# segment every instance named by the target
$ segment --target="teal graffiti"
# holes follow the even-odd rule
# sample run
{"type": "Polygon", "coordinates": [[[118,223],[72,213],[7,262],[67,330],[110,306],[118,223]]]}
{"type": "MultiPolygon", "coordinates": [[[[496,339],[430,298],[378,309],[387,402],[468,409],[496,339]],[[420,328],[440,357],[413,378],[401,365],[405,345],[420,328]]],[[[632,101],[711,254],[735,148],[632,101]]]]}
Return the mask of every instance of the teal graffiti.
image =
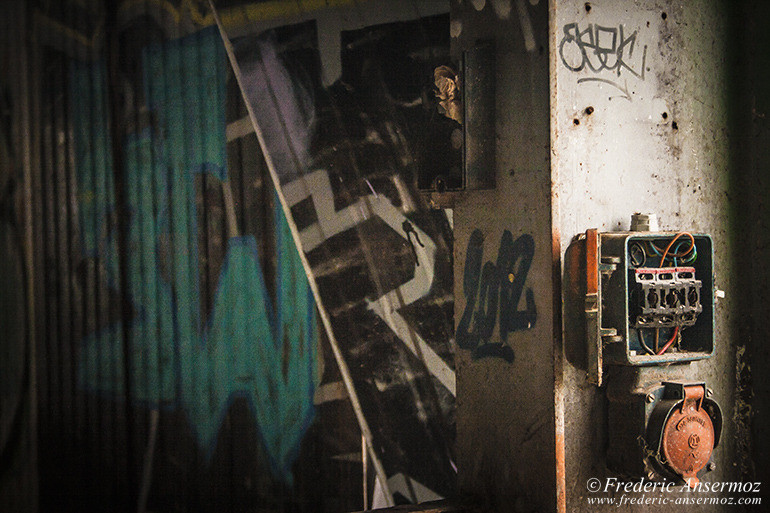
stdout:
{"type": "MultiPolygon", "coordinates": [[[[113,208],[111,153],[108,136],[103,64],[92,65],[72,64],[70,87],[75,135],[83,255],[101,258],[110,287],[117,288],[118,257],[126,258],[129,294],[133,309],[129,337],[132,399],[145,404],[183,408],[200,445],[210,458],[223,417],[236,396],[247,399],[276,474],[291,483],[291,468],[312,415],[317,337],[313,299],[283,212],[276,207],[276,295],[274,303],[267,292],[253,235],[230,238],[206,325],[201,317],[195,175],[203,174],[227,187],[224,120],[226,59],[216,30],[208,29],[191,36],[143,51],[145,97],[155,120],[154,126],[128,136],[124,142],[127,203],[130,210],[127,253],[119,256],[111,223],[113,208]]],[[[79,383],[85,389],[117,397],[124,397],[123,338],[119,321],[84,337],[79,359],[79,383]]]]}

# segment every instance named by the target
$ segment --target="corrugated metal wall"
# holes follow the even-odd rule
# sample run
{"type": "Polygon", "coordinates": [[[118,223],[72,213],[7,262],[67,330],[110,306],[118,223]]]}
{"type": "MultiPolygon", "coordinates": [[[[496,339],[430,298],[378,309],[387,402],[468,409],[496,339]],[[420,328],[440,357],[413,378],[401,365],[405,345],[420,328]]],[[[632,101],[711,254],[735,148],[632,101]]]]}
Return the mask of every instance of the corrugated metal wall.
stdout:
{"type": "Polygon", "coordinates": [[[19,5],[4,5],[0,25],[0,99],[0,511],[34,511],[37,504],[36,427],[34,402],[33,347],[31,343],[29,296],[30,288],[28,257],[24,249],[27,244],[27,234],[24,228],[30,213],[25,200],[27,174],[28,138],[24,135],[29,113],[26,108],[26,75],[23,71],[25,60],[22,28],[24,24],[23,11],[19,5]]]}
{"type": "MultiPolygon", "coordinates": [[[[41,511],[349,511],[363,508],[362,489],[374,487],[374,473],[362,466],[360,430],[328,346],[320,343],[313,297],[213,19],[204,1],[39,1],[26,5],[29,54],[30,179],[35,311],[41,511]]],[[[442,389],[440,400],[419,388],[435,387],[433,373],[407,348],[417,329],[438,354],[434,360],[452,382],[449,257],[446,218],[415,209],[412,200],[402,205],[406,187],[386,152],[401,151],[393,161],[410,160],[398,120],[382,119],[368,132],[357,131],[371,116],[356,103],[381,88],[367,80],[373,56],[417,82],[390,80],[402,100],[384,96],[405,114],[406,128],[414,132],[419,163],[432,162],[430,142],[452,131],[428,99],[433,62],[448,55],[448,16],[421,19],[420,9],[406,1],[399,6],[414,25],[391,23],[398,15],[372,3],[370,17],[356,5],[346,25],[328,29],[336,15],[318,2],[227,2],[242,43],[266,29],[257,21],[282,16],[288,25],[274,24],[292,73],[308,65],[321,94],[320,75],[343,71],[344,111],[356,136],[320,123],[314,165],[350,165],[334,148],[359,145],[368,156],[357,185],[333,186],[335,207],[372,194],[398,206],[397,217],[414,232],[419,245],[441,239],[433,270],[420,268],[410,237],[373,218],[326,245],[315,257],[329,289],[352,286],[346,271],[359,277],[347,294],[349,305],[335,314],[357,329],[341,332],[376,433],[376,446],[402,501],[451,493],[454,474],[448,454],[453,434],[454,393],[442,389]],[[420,271],[431,277],[414,306],[404,310],[414,327],[393,329],[366,306],[372,291],[360,284],[386,270],[394,288],[420,271]],[[383,266],[364,268],[356,245],[362,232],[394,252],[382,251],[383,266]],[[337,36],[346,48],[318,45],[337,36]],[[314,21],[305,9],[316,9],[323,21],[314,21]],[[318,63],[330,55],[340,66],[318,63]],[[334,251],[354,244],[340,259],[334,251]],[[396,137],[397,150],[382,142],[396,137]],[[415,227],[432,239],[421,241],[415,227]],[[320,22],[331,32],[319,36],[320,22]]],[[[396,112],[390,105],[376,108],[376,116],[396,112]]],[[[330,116],[329,106],[322,103],[311,107],[330,116]]]]}
{"type": "MultiPolygon", "coordinates": [[[[314,307],[301,265],[266,175],[254,134],[227,134],[227,122],[244,118],[241,96],[230,80],[222,43],[215,26],[201,29],[185,21],[183,6],[167,2],[128,2],[106,7],[99,2],[41,2],[32,9],[37,52],[36,137],[40,171],[35,188],[37,281],[40,285],[38,352],[42,510],[134,510],[138,502],[165,511],[271,509],[318,509],[296,483],[296,460],[314,461],[323,458],[311,439],[304,451],[300,446],[314,415],[313,399],[318,376],[318,337],[314,307]]],[[[359,496],[360,483],[326,492],[335,508],[359,496]]],[[[353,421],[345,428],[356,433],[353,421]]]]}

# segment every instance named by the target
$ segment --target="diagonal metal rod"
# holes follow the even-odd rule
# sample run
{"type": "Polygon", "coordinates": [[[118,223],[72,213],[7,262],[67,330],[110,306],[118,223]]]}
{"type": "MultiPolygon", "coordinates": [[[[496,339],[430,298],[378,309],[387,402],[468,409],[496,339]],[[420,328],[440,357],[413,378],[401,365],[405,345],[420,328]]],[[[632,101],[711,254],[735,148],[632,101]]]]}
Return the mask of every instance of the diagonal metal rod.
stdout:
{"type": "Polygon", "coordinates": [[[375,450],[372,441],[372,434],[363,412],[349,369],[340,349],[332,328],[329,315],[321,300],[320,292],[306,256],[303,250],[298,230],[293,220],[291,212],[282,190],[279,178],[254,111],[245,92],[240,67],[235,57],[231,42],[225,31],[218,13],[212,0],[209,0],[209,5],[220,33],[229,60],[244,100],[248,113],[264,155],[265,161],[289,226],[312,291],[315,298],[317,307],[339,369],[370,456],[377,475],[383,490],[388,506],[394,506],[393,496],[389,488],[386,475],[380,459],[375,450]]]}

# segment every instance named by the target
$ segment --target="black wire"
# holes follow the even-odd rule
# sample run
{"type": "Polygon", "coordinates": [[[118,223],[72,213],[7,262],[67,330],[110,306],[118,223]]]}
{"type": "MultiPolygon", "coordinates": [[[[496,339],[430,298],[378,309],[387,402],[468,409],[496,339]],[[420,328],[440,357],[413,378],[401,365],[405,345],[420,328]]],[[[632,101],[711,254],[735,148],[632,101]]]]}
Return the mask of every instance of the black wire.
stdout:
{"type": "Polygon", "coordinates": [[[653,350],[648,346],[646,344],[644,340],[643,331],[642,327],[637,329],[638,337],[640,343],[645,350],[652,355],[654,355],[655,354],[653,350]]]}

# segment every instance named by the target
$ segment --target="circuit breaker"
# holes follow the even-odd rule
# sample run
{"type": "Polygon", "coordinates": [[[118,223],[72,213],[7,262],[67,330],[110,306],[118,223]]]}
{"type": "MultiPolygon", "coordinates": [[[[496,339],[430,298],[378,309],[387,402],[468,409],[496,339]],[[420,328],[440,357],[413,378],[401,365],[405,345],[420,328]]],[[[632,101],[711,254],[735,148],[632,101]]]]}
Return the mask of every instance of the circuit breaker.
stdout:
{"type": "Polygon", "coordinates": [[[600,386],[605,385],[608,401],[608,438],[607,464],[610,470],[627,475],[680,480],[694,486],[701,474],[714,468],[712,453],[718,445],[722,422],[721,410],[704,382],[699,380],[687,363],[711,357],[715,353],[714,324],[715,296],[712,239],[709,235],[686,232],[656,232],[642,231],[601,233],[589,229],[585,235],[585,315],[589,381],[600,386]]]}

